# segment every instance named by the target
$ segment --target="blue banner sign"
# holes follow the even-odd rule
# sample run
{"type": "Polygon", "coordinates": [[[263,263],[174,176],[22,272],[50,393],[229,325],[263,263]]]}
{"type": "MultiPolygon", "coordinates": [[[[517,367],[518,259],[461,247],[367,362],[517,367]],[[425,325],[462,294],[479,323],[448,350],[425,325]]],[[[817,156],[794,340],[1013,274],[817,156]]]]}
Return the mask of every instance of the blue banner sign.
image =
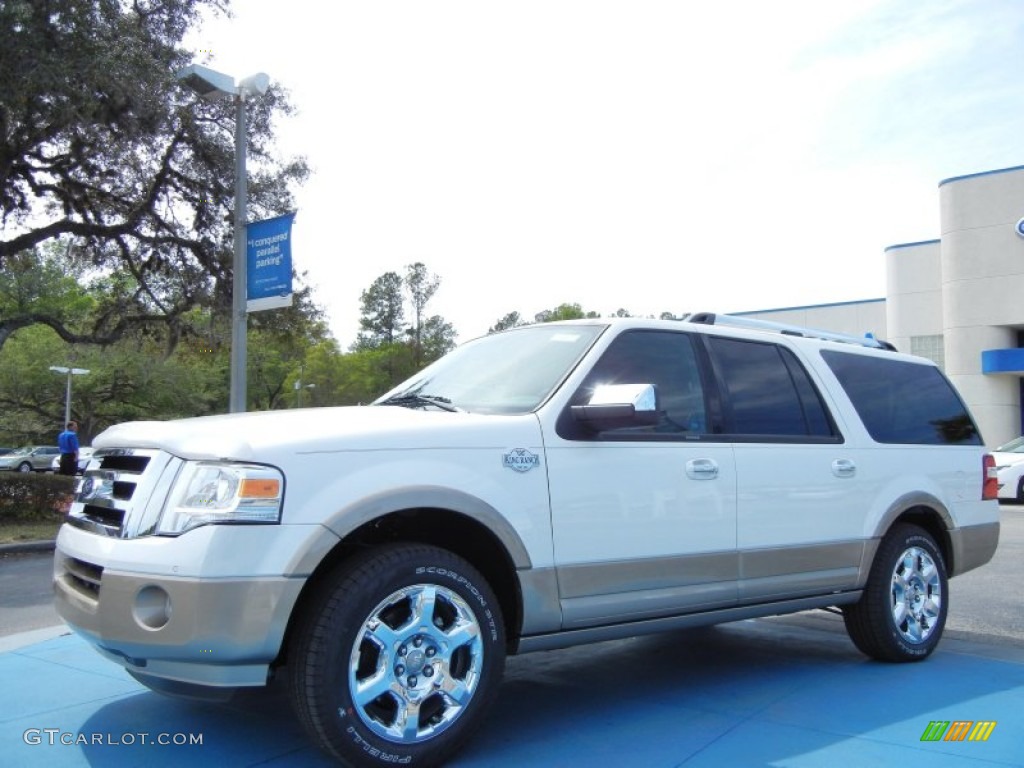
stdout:
{"type": "Polygon", "coordinates": [[[291,228],[295,216],[294,212],[277,217],[247,224],[247,308],[248,312],[291,306],[292,296],[291,228]]]}

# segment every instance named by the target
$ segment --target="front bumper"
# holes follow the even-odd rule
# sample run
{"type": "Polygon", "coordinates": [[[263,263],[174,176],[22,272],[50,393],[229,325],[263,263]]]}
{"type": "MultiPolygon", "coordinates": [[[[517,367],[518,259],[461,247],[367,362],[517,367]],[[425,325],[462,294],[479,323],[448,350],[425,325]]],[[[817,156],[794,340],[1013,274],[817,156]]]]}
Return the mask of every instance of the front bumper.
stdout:
{"type": "MultiPolygon", "coordinates": [[[[84,547],[82,537],[100,538],[65,526],[58,539],[54,563],[55,608],[65,621],[107,657],[123,665],[132,675],[208,687],[260,686],[266,684],[269,667],[280,651],[290,614],[305,583],[306,576],[181,576],[170,573],[141,573],[119,564],[118,560],[84,547]]],[[[112,546],[131,546],[126,541],[112,546]]]]}

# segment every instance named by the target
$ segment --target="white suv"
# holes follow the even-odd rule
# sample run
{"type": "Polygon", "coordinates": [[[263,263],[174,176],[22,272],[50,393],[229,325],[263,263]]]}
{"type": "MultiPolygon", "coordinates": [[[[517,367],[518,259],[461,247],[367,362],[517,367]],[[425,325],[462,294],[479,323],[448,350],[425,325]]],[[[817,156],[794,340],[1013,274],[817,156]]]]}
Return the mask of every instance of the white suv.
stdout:
{"type": "Polygon", "coordinates": [[[56,547],[55,578],[58,611],[69,624],[143,683],[159,691],[189,693],[265,685],[275,673],[286,676],[299,717],[326,752],[351,765],[441,761],[475,731],[497,690],[507,654],[829,606],[841,606],[852,641],[869,657],[908,662],[929,656],[942,634],[948,603],[948,577],[983,565],[995,552],[999,528],[994,465],[963,402],[936,366],[875,341],[705,314],[684,321],[600,320],[533,325],[483,337],[460,347],[369,406],[256,413],[114,426],[94,440],[95,451],[56,547]]]}

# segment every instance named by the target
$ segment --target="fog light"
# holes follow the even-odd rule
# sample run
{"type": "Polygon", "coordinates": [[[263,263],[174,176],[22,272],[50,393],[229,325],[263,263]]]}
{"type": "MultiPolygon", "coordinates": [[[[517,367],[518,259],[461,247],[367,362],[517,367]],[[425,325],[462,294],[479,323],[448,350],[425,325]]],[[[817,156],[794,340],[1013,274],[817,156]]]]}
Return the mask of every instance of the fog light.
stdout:
{"type": "Polygon", "coordinates": [[[171,599],[165,590],[157,586],[150,585],[140,590],[136,596],[133,608],[133,617],[138,624],[147,630],[159,630],[167,624],[171,616],[171,599]]]}

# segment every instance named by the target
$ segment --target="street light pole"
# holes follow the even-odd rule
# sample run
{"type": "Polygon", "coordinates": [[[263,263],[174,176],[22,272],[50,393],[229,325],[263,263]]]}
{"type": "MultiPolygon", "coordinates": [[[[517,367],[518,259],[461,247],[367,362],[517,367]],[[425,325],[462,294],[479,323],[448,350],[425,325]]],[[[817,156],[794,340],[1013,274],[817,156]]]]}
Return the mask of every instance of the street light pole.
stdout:
{"type": "Polygon", "coordinates": [[[316,385],[312,383],[308,384],[303,383],[304,366],[300,364],[300,370],[298,379],[294,383],[294,387],[296,398],[296,408],[300,408],[302,403],[302,389],[313,389],[316,385]]]}
{"type": "Polygon", "coordinates": [[[191,65],[176,73],[176,78],[206,99],[232,98],[236,108],[235,133],[235,192],[232,300],[232,341],[230,361],[230,378],[229,411],[233,413],[246,411],[247,406],[247,273],[246,228],[247,190],[246,155],[247,116],[245,105],[246,95],[263,95],[269,87],[269,77],[263,72],[244,79],[236,86],[233,77],[200,65],[191,65]]]}
{"type": "Polygon", "coordinates": [[[301,409],[302,401],[302,389],[313,389],[316,385],[312,383],[310,384],[302,384],[301,380],[297,380],[294,385],[296,396],[296,407],[301,409]]]}
{"type": "Polygon", "coordinates": [[[66,425],[71,419],[72,380],[73,375],[85,375],[90,373],[90,369],[84,369],[59,366],[50,366],[48,369],[54,372],[67,375],[65,413],[64,424],[66,425]]]}
{"type": "Polygon", "coordinates": [[[246,412],[247,408],[247,261],[245,232],[247,199],[246,146],[247,126],[244,89],[239,88],[236,96],[235,159],[235,199],[234,254],[232,300],[232,343],[230,363],[230,383],[229,412],[234,413],[246,412]]]}

